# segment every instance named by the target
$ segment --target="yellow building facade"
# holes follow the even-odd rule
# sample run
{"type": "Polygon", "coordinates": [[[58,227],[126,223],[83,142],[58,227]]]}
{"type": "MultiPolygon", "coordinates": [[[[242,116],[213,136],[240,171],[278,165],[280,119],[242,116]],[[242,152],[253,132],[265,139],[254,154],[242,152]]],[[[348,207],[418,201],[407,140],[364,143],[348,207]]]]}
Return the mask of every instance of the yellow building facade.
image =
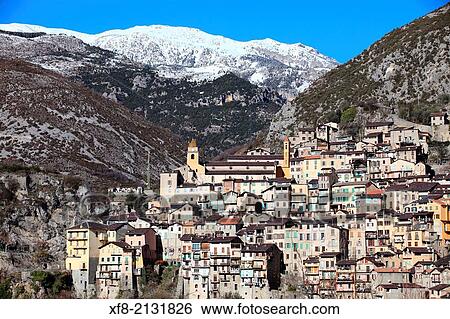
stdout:
{"type": "Polygon", "coordinates": [[[66,252],[67,250],[66,269],[72,272],[73,282],[78,297],[89,297],[95,294],[95,274],[98,262],[99,252],[99,247],[100,247],[107,242],[107,228],[105,225],[89,222],[85,222],[81,224],[70,228],[67,231],[66,252]]]}
{"type": "Polygon", "coordinates": [[[442,239],[445,244],[450,244],[450,209],[449,211],[450,203],[450,199],[446,198],[443,198],[434,200],[430,203],[430,207],[434,214],[435,223],[438,219],[442,224],[442,239]]]}

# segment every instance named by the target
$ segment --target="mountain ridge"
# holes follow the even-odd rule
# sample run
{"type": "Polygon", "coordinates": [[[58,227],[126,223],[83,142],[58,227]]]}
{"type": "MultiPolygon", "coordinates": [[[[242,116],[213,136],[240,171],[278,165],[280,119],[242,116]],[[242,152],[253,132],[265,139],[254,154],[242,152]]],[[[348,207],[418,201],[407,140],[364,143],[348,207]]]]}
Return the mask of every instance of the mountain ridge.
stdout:
{"type": "Polygon", "coordinates": [[[70,30],[47,28],[39,26],[15,24],[0,24],[0,28],[7,31],[40,32],[57,34],[62,33],[77,37],[89,44],[95,46],[121,54],[136,62],[147,64],[157,69],[162,76],[173,78],[184,78],[194,80],[212,80],[229,72],[233,73],[255,84],[277,90],[287,96],[292,96],[308,87],[311,82],[339,64],[336,61],[320,53],[315,49],[300,43],[292,44],[286,44],[270,39],[239,41],[231,39],[218,35],[212,35],[197,29],[185,27],[174,27],[158,25],[146,26],[138,26],[127,29],[109,30],[95,35],[82,33],[70,30]]]}
{"type": "Polygon", "coordinates": [[[50,35],[39,33],[15,33],[0,31],[0,56],[18,58],[34,63],[80,82],[103,96],[121,104],[150,122],[169,129],[187,141],[192,138],[197,138],[199,142],[206,150],[207,155],[214,156],[231,147],[244,143],[253,138],[261,130],[266,129],[271,119],[285,101],[276,91],[259,87],[231,73],[225,74],[215,80],[194,82],[182,79],[170,79],[159,76],[158,72],[149,66],[134,62],[116,53],[86,44],[79,39],[64,35],[50,35]]]}

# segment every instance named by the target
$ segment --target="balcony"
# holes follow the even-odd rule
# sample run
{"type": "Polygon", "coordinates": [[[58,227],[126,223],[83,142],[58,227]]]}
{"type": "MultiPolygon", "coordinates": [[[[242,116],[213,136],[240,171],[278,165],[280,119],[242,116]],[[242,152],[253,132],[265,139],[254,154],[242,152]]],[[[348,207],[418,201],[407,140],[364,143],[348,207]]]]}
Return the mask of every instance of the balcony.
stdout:
{"type": "Polygon", "coordinates": [[[120,286],[118,282],[116,281],[112,281],[109,279],[105,279],[108,281],[104,284],[102,285],[105,286],[114,287],[118,287],[120,286]]]}
{"type": "Polygon", "coordinates": [[[219,268],[219,274],[228,274],[230,273],[230,269],[227,267],[222,267],[224,268],[219,268]]]}
{"type": "Polygon", "coordinates": [[[306,203],[306,195],[292,195],[291,202],[296,203],[306,203]]]}
{"type": "Polygon", "coordinates": [[[350,276],[345,276],[339,275],[341,276],[338,276],[336,281],[339,282],[353,282],[353,278],[350,276]]]}
{"type": "Polygon", "coordinates": [[[220,285],[218,284],[211,284],[211,290],[214,291],[219,291],[219,289],[220,285]]]}
{"type": "Polygon", "coordinates": [[[70,255],[72,256],[68,256],[67,259],[73,259],[73,258],[77,259],[81,259],[83,257],[79,255],[70,255]]]}
{"type": "Polygon", "coordinates": [[[333,199],[336,195],[336,197],[346,197],[346,198],[350,197],[355,194],[353,193],[347,192],[337,191],[336,192],[332,192],[333,199]]]}
{"type": "Polygon", "coordinates": [[[97,278],[100,279],[117,280],[119,280],[120,279],[116,272],[108,271],[98,271],[96,274],[97,278]],[[116,273],[116,275],[113,274],[116,273]]]}
{"type": "Polygon", "coordinates": [[[252,263],[250,262],[242,262],[240,268],[243,269],[252,269],[253,267],[252,268],[252,263]]]}
{"type": "Polygon", "coordinates": [[[210,258],[230,258],[230,254],[228,253],[211,253],[210,256],[210,258]]]}
{"type": "Polygon", "coordinates": [[[111,268],[113,267],[109,267],[105,265],[99,265],[100,270],[98,271],[103,272],[119,272],[121,271],[118,265],[116,266],[118,267],[111,268]]]}
{"type": "Polygon", "coordinates": [[[210,266],[219,266],[219,261],[216,259],[211,259],[210,262],[210,266]]]}
{"type": "Polygon", "coordinates": [[[191,266],[194,268],[209,268],[210,266],[206,261],[201,263],[197,263],[191,266]]]}
{"type": "Polygon", "coordinates": [[[86,247],[74,246],[76,247],[71,247],[72,249],[77,250],[85,250],[88,248],[86,247]]]}
{"type": "Polygon", "coordinates": [[[231,264],[230,261],[221,261],[217,259],[211,259],[209,265],[212,266],[229,266],[231,264]]]}
{"type": "Polygon", "coordinates": [[[430,230],[432,228],[431,224],[425,223],[417,223],[419,224],[415,224],[412,226],[412,230],[416,231],[419,230],[424,230],[422,231],[430,230]]]}
{"type": "Polygon", "coordinates": [[[230,272],[228,273],[233,274],[239,274],[240,272],[240,271],[239,267],[235,268],[230,268],[230,272]]]}
{"type": "Polygon", "coordinates": [[[351,284],[349,288],[347,285],[343,286],[337,285],[336,288],[336,292],[353,292],[353,288],[351,284]]]}
{"type": "Polygon", "coordinates": [[[319,285],[320,281],[319,282],[319,278],[309,278],[305,279],[305,284],[308,285],[319,285]]]}
{"type": "Polygon", "coordinates": [[[319,286],[319,290],[322,292],[327,291],[334,291],[336,290],[333,284],[333,286],[324,285],[320,284],[319,286]]]}
{"type": "Polygon", "coordinates": [[[74,238],[69,238],[66,240],[71,241],[86,241],[89,239],[85,238],[81,238],[78,237],[74,238]]]}
{"type": "Polygon", "coordinates": [[[236,260],[238,259],[234,260],[231,260],[230,265],[231,266],[235,266],[239,267],[240,265],[240,260],[236,260]]]}
{"type": "Polygon", "coordinates": [[[363,288],[356,288],[356,293],[367,294],[371,293],[372,292],[371,288],[365,287],[363,288]]]}

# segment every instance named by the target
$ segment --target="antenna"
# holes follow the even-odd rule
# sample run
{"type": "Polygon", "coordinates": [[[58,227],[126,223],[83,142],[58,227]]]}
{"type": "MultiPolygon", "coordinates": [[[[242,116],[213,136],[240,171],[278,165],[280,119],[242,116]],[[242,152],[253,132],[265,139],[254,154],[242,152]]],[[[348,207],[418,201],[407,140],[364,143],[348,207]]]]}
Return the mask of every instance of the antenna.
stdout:
{"type": "Polygon", "coordinates": [[[150,152],[148,149],[147,165],[147,188],[150,189],[150,152]]]}

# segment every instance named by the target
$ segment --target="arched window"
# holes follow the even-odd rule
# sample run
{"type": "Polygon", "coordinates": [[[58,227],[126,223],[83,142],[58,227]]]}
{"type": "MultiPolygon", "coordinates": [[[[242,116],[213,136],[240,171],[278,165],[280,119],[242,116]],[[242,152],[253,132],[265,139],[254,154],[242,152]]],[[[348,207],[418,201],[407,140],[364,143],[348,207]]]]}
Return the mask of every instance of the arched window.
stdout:
{"type": "Polygon", "coordinates": [[[195,158],[195,154],[191,154],[191,159],[193,160],[195,158]]]}

